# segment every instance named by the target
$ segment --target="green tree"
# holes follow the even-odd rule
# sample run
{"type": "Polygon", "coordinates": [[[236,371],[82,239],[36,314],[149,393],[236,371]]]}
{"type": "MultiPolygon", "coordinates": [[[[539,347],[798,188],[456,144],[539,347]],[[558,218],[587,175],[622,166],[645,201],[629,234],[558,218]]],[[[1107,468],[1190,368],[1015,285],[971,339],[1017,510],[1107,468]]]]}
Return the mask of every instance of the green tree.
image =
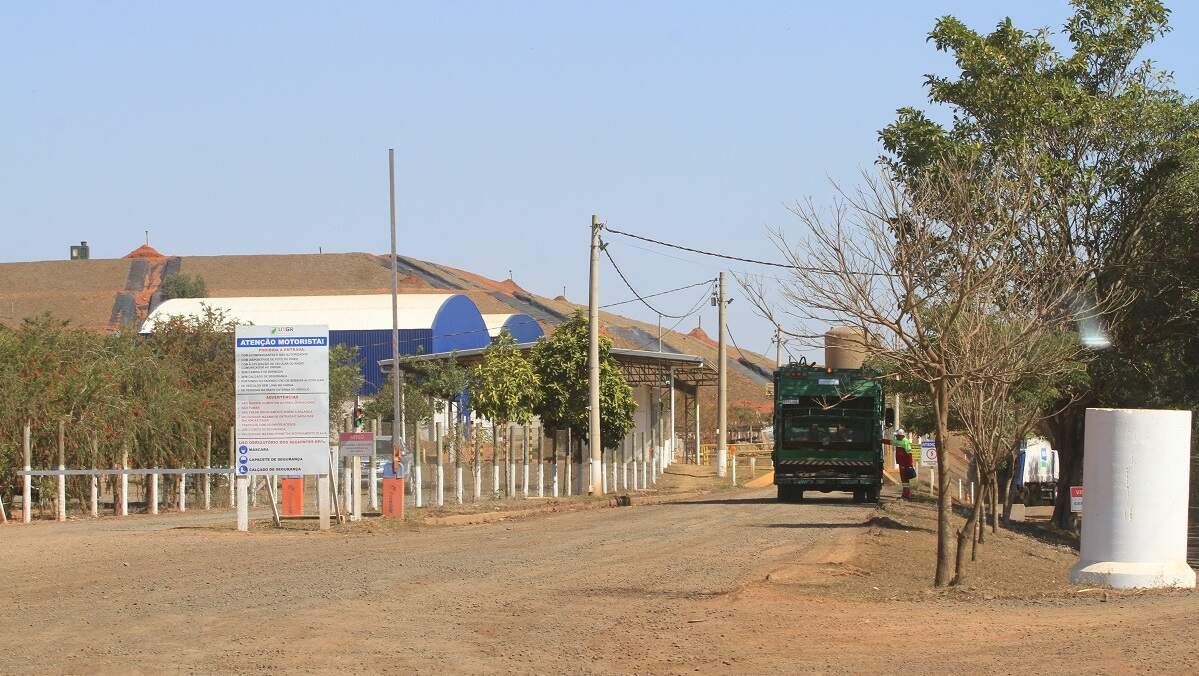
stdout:
{"type": "Polygon", "coordinates": [[[343,412],[353,404],[364,382],[358,359],[358,348],[344,345],[334,345],[329,348],[329,414],[331,431],[335,433],[340,429],[343,412]]]}
{"type": "MultiPolygon", "coordinates": [[[[951,15],[938,20],[929,37],[938,50],[953,54],[959,73],[955,76],[929,75],[926,80],[930,103],[949,109],[951,123],[944,126],[916,108],[899,108],[897,120],[879,133],[887,154],[883,159],[903,181],[913,182],[945,156],[972,156],[1000,171],[1015,153],[1032,155],[1037,171],[1037,206],[1041,211],[1042,228],[1039,237],[1025,242],[1034,258],[1038,247],[1055,246],[1071,252],[1070,266],[1092,276],[1094,297],[1083,304],[1117,299],[1124,309],[1108,316],[1109,334],[1084,326],[1083,340],[1094,346],[1114,345],[1116,354],[1097,359],[1084,389],[1067,392],[1050,407],[1062,410],[1043,425],[1061,454],[1063,483],[1080,479],[1082,411],[1116,392],[1153,389],[1118,380],[1121,367],[1135,362],[1145,346],[1139,337],[1153,312],[1138,300],[1171,285],[1170,276],[1182,271],[1177,263],[1163,262],[1161,246],[1186,230],[1185,205],[1195,186],[1194,155],[1196,117],[1193,104],[1173,88],[1171,77],[1147,61],[1136,61],[1142,48],[1168,31],[1168,11],[1159,0],[1074,0],[1074,12],[1060,31],[1072,49],[1064,54],[1053,45],[1049,30],[1023,31],[1006,18],[989,34],[976,33],[951,15]]],[[[1181,360],[1192,343],[1184,338],[1156,344],[1163,355],[1148,370],[1122,373],[1138,383],[1163,382],[1186,366],[1181,360]]],[[[1067,494],[1061,493],[1055,514],[1060,524],[1069,516],[1067,494]]],[[[1194,321],[1175,315],[1174,327],[1185,333],[1194,321]]],[[[1180,403],[1177,389],[1168,397],[1174,406],[1180,403]]]]}
{"type": "MultiPolygon", "coordinates": [[[[557,326],[551,336],[540,339],[532,351],[531,360],[541,383],[542,393],[536,412],[545,426],[551,429],[570,429],[574,438],[586,440],[589,429],[588,355],[589,337],[588,321],[579,311],[571,319],[557,326]]],[[[605,448],[616,449],[632,427],[636,405],[630,388],[611,353],[611,339],[600,336],[600,402],[601,434],[605,448]]]]}
{"type": "Polygon", "coordinates": [[[161,283],[159,291],[163,300],[167,300],[175,298],[204,298],[208,296],[206,282],[199,274],[191,275],[184,273],[175,273],[166,276],[161,283]]]}
{"type": "MultiPolygon", "coordinates": [[[[403,415],[407,425],[429,422],[432,418],[433,412],[428,395],[419,388],[417,384],[410,379],[406,378],[402,381],[404,408],[403,415]]],[[[375,398],[364,407],[365,413],[368,419],[376,418],[386,421],[393,421],[394,416],[393,397],[393,375],[389,375],[388,379],[385,385],[379,388],[375,398]]]]}
{"type": "Polygon", "coordinates": [[[470,372],[470,395],[473,409],[496,424],[503,426],[509,423],[526,424],[532,419],[538,402],[540,380],[532,365],[516,346],[516,341],[505,331],[485,350],[482,362],[470,372]]]}

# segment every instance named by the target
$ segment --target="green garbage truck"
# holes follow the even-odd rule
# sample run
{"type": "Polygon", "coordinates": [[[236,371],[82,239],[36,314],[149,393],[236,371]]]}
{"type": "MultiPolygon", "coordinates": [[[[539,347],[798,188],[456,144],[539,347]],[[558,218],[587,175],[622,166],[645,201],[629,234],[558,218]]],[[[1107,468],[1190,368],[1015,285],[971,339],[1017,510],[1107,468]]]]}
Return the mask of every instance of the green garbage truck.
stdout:
{"type": "Polygon", "coordinates": [[[882,439],[884,425],[893,414],[885,405],[884,389],[875,372],[861,369],[819,367],[802,361],[781,367],[774,372],[774,449],[772,455],[779,502],[799,502],[806,492],[847,491],[858,502],[877,502],[881,488],[883,465],[882,439]]]}

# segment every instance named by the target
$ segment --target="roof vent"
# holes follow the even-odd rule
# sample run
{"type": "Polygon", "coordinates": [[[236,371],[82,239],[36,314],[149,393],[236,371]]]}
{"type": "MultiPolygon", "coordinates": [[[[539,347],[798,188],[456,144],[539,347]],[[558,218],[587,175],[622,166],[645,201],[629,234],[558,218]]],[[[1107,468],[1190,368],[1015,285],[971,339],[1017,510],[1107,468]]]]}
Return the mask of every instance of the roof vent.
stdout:
{"type": "Polygon", "coordinates": [[[70,260],[88,260],[90,256],[90,249],[88,243],[85,241],[81,241],[79,245],[70,245],[70,260]]]}

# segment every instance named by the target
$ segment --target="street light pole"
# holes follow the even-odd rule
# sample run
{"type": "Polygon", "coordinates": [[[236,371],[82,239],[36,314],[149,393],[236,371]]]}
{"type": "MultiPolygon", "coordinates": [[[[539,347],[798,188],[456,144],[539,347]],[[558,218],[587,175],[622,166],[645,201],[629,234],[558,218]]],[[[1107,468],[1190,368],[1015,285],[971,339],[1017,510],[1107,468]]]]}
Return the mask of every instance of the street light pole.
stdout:
{"type": "MultiPolygon", "coordinates": [[[[391,246],[392,292],[392,309],[393,321],[391,341],[392,346],[393,427],[391,436],[392,454],[392,466],[394,475],[402,481],[400,470],[402,460],[401,439],[403,420],[401,386],[399,370],[398,290],[398,270],[397,245],[394,149],[389,149],[390,232],[391,246]]],[[[401,519],[403,515],[403,484],[400,482],[400,495],[398,515],[401,519]]]]}

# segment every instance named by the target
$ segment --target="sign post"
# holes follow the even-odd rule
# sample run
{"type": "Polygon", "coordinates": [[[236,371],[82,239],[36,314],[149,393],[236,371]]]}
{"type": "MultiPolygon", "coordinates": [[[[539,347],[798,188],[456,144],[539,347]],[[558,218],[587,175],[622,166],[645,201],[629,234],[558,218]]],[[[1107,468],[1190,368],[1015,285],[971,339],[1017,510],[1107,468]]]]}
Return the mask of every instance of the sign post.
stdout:
{"type": "Polygon", "coordinates": [[[357,521],[361,519],[362,506],[361,475],[361,464],[364,458],[368,460],[373,457],[375,450],[375,435],[371,432],[341,432],[339,436],[339,454],[352,463],[351,479],[352,491],[347,485],[347,494],[352,503],[350,520],[357,521]]]}
{"type": "Polygon", "coordinates": [[[937,450],[935,440],[924,440],[920,442],[920,465],[935,467],[937,463],[937,450]]]}
{"type": "MultiPolygon", "coordinates": [[[[327,486],[327,455],[329,451],[328,326],[237,326],[235,339],[236,445],[238,496],[238,530],[248,530],[248,502],[242,499],[249,475],[325,475],[327,486]]],[[[322,520],[321,528],[327,528],[327,520],[322,520]]]]}

